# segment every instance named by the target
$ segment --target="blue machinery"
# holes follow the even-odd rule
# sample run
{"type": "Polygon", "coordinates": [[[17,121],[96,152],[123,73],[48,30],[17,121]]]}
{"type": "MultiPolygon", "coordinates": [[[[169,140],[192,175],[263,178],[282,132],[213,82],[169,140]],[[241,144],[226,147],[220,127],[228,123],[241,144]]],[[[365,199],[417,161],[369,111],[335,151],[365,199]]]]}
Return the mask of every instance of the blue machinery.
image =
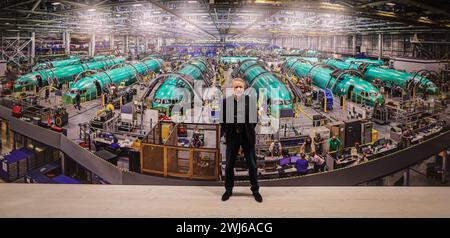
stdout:
{"type": "Polygon", "coordinates": [[[319,102],[322,102],[322,108],[325,108],[324,102],[325,103],[326,101],[326,110],[332,110],[333,108],[333,95],[331,90],[329,89],[320,89],[318,93],[318,98],[319,102]],[[323,99],[326,98],[326,100],[323,99]]]}

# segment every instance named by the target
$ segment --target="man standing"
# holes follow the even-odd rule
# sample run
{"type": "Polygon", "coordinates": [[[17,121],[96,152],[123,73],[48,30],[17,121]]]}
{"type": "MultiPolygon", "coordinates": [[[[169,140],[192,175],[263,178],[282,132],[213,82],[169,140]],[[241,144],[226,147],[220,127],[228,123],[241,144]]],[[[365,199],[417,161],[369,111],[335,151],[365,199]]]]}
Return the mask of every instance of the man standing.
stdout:
{"type": "Polygon", "coordinates": [[[77,91],[75,98],[75,108],[79,110],[81,110],[81,105],[80,107],[81,101],[81,96],[79,91],[77,91]]]}
{"type": "Polygon", "coordinates": [[[337,153],[338,153],[340,149],[342,144],[340,140],[335,136],[337,135],[333,135],[328,141],[329,153],[333,153],[334,156],[332,157],[337,158],[337,153]]]}
{"type": "Polygon", "coordinates": [[[244,94],[245,81],[239,78],[237,78],[232,80],[233,93],[233,97],[228,97],[222,100],[221,111],[221,135],[225,135],[226,149],[226,161],[225,178],[226,176],[225,187],[226,190],[222,197],[222,201],[226,201],[232,196],[232,192],[234,185],[234,165],[240,147],[242,146],[249,171],[249,175],[251,184],[251,190],[256,201],[261,203],[263,200],[261,195],[259,192],[259,187],[257,179],[256,153],[255,150],[256,136],[255,129],[257,122],[256,97],[254,98],[244,94]]]}
{"type": "Polygon", "coordinates": [[[323,150],[322,151],[323,145],[323,139],[320,134],[321,133],[316,133],[315,137],[314,138],[314,144],[316,153],[320,155],[322,154],[323,150]]]}

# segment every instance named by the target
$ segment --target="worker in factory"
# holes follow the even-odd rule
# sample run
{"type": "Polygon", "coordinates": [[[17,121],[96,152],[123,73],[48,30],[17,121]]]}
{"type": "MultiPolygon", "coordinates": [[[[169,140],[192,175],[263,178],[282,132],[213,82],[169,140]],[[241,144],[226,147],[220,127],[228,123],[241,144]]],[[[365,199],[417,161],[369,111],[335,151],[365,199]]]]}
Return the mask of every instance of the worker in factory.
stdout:
{"type": "Polygon", "coordinates": [[[385,93],[386,89],[385,91],[385,85],[384,81],[381,81],[379,85],[380,85],[379,88],[380,93],[384,98],[386,91],[385,93]]]}
{"type": "Polygon", "coordinates": [[[413,138],[413,133],[412,129],[408,129],[402,134],[401,138],[401,142],[400,143],[402,148],[406,148],[410,146],[413,138]]]}
{"type": "Polygon", "coordinates": [[[306,175],[308,172],[308,168],[309,162],[304,154],[300,154],[300,158],[296,160],[295,165],[297,171],[302,177],[302,175],[306,175]]]}
{"type": "Polygon", "coordinates": [[[323,153],[323,143],[324,141],[320,134],[321,133],[316,133],[314,138],[313,141],[315,148],[316,153],[320,155],[323,153]]]}
{"type": "Polygon", "coordinates": [[[242,146],[244,152],[244,156],[248,167],[251,186],[251,190],[256,201],[261,203],[263,200],[261,195],[259,192],[259,187],[257,177],[256,154],[255,150],[256,138],[255,128],[257,123],[257,111],[256,94],[244,95],[245,81],[239,77],[232,80],[233,96],[227,97],[222,100],[220,113],[221,125],[221,136],[225,136],[226,147],[225,192],[222,197],[222,201],[228,200],[232,195],[234,184],[234,169],[235,163],[239,149],[242,146]]]}
{"type": "Polygon", "coordinates": [[[325,164],[325,159],[324,159],[315,153],[315,151],[312,151],[310,154],[310,160],[313,164],[314,162],[314,169],[315,173],[322,172],[326,171],[325,170],[325,168],[326,162],[325,164]]]}
{"type": "Polygon", "coordinates": [[[81,102],[81,96],[79,91],[77,91],[75,98],[75,108],[79,110],[81,110],[81,104],[80,106],[81,102]]]}
{"type": "Polygon", "coordinates": [[[282,155],[282,146],[280,142],[281,141],[276,140],[272,142],[269,147],[269,151],[271,155],[271,157],[277,157],[282,155]]]}
{"type": "Polygon", "coordinates": [[[342,144],[340,140],[338,139],[336,135],[333,135],[332,138],[329,139],[328,142],[329,153],[333,153],[333,157],[336,158],[337,158],[337,153],[341,148],[342,144]]]}
{"type": "Polygon", "coordinates": [[[305,154],[309,154],[313,151],[312,140],[310,136],[306,137],[305,141],[300,147],[300,153],[305,154]]]}
{"type": "Polygon", "coordinates": [[[42,76],[38,74],[39,75],[36,75],[37,84],[36,85],[36,92],[37,90],[38,92],[43,85],[43,81],[42,83],[43,79],[42,81],[42,76]]]}

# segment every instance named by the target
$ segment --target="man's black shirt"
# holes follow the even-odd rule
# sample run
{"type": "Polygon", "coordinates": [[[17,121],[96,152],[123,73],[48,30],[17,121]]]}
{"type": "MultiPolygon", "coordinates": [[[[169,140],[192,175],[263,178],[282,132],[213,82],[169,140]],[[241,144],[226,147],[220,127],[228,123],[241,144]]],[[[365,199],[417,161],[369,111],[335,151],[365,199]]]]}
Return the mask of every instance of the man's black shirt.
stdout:
{"type": "MultiPolygon", "coordinates": [[[[251,123],[250,118],[250,113],[255,113],[255,120],[257,117],[256,112],[251,110],[250,103],[250,99],[248,95],[245,95],[243,99],[245,104],[245,107],[239,107],[236,99],[226,98],[222,100],[221,111],[221,136],[225,133],[227,143],[238,135],[244,136],[248,143],[254,146],[256,141],[255,128],[257,123],[251,123]],[[232,99],[234,103],[233,118],[233,123],[227,121],[227,108],[226,106],[227,102],[231,102],[232,99]],[[245,117],[244,121],[238,120],[243,116],[245,117]]],[[[254,108],[256,109],[256,104],[254,108]]]]}

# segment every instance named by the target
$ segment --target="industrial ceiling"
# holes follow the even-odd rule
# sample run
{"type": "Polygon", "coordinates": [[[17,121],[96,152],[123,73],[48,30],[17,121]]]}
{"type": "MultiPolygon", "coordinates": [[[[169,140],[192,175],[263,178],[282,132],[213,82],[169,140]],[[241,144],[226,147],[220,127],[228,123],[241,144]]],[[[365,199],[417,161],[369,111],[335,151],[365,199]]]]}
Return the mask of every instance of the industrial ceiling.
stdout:
{"type": "Polygon", "coordinates": [[[185,37],[200,40],[236,40],[248,38],[268,38],[276,36],[309,35],[363,34],[387,32],[420,32],[425,31],[450,32],[450,1],[446,0],[427,1],[423,0],[402,0],[388,1],[362,0],[352,1],[348,0],[308,1],[273,1],[255,0],[251,1],[223,0],[161,1],[151,0],[145,1],[123,0],[114,1],[110,0],[0,0],[0,27],[2,31],[70,32],[106,34],[127,34],[172,37],[185,37]]]}

